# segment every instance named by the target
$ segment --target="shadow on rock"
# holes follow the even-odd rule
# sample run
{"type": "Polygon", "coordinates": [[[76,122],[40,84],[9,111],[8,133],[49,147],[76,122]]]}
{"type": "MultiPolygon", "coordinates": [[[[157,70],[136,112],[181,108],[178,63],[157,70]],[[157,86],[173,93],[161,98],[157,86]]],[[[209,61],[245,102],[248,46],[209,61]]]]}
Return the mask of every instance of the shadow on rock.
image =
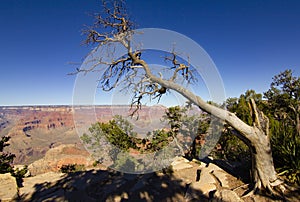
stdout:
{"type": "MultiPolygon", "coordinates": [[[[171,174],[155,173],[134,175],[136,174],[125,174],[110,170],[91,170],[87,171],[64,174],[56,181],[50,182],[45,179],[43,183],[38,183],[33,186],[31,191],[27,191],[27,193],[21,193],[17,201],[186,201],[185,195],[187,190],[187,184],[181,180],[176,178],[171,174]]],[[[200,197],[202,193],[196,190],[192,191],[200,197]]]]}

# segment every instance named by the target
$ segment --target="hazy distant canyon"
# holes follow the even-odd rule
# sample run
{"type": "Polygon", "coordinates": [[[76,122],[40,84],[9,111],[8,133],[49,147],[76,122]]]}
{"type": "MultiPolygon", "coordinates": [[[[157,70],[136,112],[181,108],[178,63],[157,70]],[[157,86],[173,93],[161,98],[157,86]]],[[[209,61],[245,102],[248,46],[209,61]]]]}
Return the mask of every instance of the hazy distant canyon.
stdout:
{"type": "MultiPolygon", "coordinates": [[[[81,150],[85,150],[79,138],[78,132],[84,131],[79,128],[86,128],[92,123],[96,121],[105,122],[111,120],[114,115],[122,115],[127,118],[130,113],[130,106],[44,106],[0,106],[0,136],[7,135],[11,137],[10,142],[10,146],[6,148],[6,151],[16,154],[15,164],[29,164],[43,157],[49,149],[64,144],[72,144],[81,150]]],[[[144,106],[138,113],[138,120],[134,118],[130,119],[136,131],[140,133],[145,133],[150,129],[158,129],[163,127],[162,117],[164,114],[166,108],[160,105],[148,107],[144,106]]]]}

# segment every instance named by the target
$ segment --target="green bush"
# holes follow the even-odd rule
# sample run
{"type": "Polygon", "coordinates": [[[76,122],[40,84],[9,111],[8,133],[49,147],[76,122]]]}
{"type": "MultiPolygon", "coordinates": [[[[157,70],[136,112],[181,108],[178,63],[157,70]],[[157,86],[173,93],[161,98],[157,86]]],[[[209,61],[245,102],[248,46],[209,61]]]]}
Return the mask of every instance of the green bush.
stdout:
{"type": "Polygon", "coordinates": [[[85,166],[82,164],[65,164],[67,165],[62,165],[60,169],[61,172],[64,173],[72,173],[76,172],[83,171],[85,170],[85,166]]]}
{"type": "Polygon", "coordinates": [[[8,142],[10,138],[9,136],[3,136],[0,141],[0,174],[5,173],[11,173],[11,175],[15,177],[17,182],[18,187],[21,187],[22,185],[23,180],[22,179],[28,171],[28,170],[27,166],[23,166],[25,167],[21,169],[15,169],[14,171],[14,168],[12,164],[15,157],[15,154],[7,153],[3,151],[5,147],[9,146],[9,144],[8,142]]]}
{"type": "Polygon", "coordinates": [[[6,146],[9,146],[9,144],[8,142],[10,138],[9,136],[3,136],[0,141],[0,173],[13,173],[13,168],[12,164],[15,157],[15,155],[10,153],[7,153],[3,151],[6,146]]]}
{"type": "Polygon", "coordinates": [[[279,175],[285,176],[288,181],[300,185],[300,138],[292,127],[288,126],[284,126],[282,122],[272,120],[273,132],[271,137],[272,155],[273,153],[274,163],[279,175]]]}
{"type": "Polygon", "coordinates": [[[22,169],[16,168],[18,169],[16,169],[10,174],[16,178],[17,185],[18,187],[22,187],[23,179],[28,171],[28,168],[26,164],[22,169]]]}

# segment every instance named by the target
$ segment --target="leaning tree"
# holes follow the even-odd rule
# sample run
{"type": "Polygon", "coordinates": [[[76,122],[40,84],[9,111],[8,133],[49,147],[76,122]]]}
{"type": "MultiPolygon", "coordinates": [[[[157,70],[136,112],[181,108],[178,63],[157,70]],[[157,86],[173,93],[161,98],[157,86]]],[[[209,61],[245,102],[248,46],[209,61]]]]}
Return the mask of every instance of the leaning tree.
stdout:
{"type": "Polygon", "coordinates": [[[252,155],[252,168],[251,173],[254,186],[253,191],[264,191],[275,194],[279,190],[285,190],[283,182],[278,176],[274,168],[270,142],[269,125],[269,119],[257,108],[254,98],[250,100],[249,105],[253,120],[252,125],[248,125],[240,119],[235,114],[217,106],[206,102],[201,97],[180,84],[176,78],[180,77],[190,83],[193,78],[193,73],[188,62],[181,60],[179,54],[174,51],[164,59],[170,63],[170,70],[173,74],[168,77],[161,74],[155,74],[153,70],[147,61],[143,59],[143,52],[138,46],[134,47],[131,40],[135,31],[134,26],[127,13],[123,2],[103,2],[104,11],[95,15],[95,21],[93,25],[87,28],[84,32],[87,36],[85,44],[94,44],[98,48],[104,46],[113,47],[113,44],[121,44],[126,51],[126,56],[114,58],[109,54],[114,51],[112,47],[106,55],[110,55],[110,60],[103,60],[99,57],[93,65],[86,68],[77,69],[76,73],[96,71],[98,65],[106,65],[106,69],[100,80],[101,86],[104,91],[109,91],[115,88],[121,82],[128,87],[130,86],[133,91],[133,98],[131,103],[135,110],[133,110],[133,114],[139,110],[143,103],[143,98],[148,97],[159,100],[162,96],[165,96],[168,90],[172,90],[180,94],[202,110],[226,122],[236,136],[246,143],[250,150],[252,155]],[[138,75],[143,75],[138,82],[135,79],[138,75]],[[278,186],[281,189],[273,189],[278,186]]]}

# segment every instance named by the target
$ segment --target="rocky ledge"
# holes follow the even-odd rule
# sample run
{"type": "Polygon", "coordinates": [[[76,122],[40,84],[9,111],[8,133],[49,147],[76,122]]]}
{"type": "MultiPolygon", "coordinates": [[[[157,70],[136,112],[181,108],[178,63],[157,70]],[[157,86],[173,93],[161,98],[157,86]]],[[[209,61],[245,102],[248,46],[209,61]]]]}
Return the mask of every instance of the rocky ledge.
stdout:
{"type": "MultiPolygon", "coordinates": [[[[238,202],[240,201],[251,202],[258,202],[275,201],[272,199],[258,195],[246,197],[241,197],[248,189],[248,185],[235,177],[214,163],[209,159],[204,162],[194,160],[190,161],[181,157],[176,157],[170,167],[158,172],[146,174],[126,174],[114,171],[102,165],[98,165],[94,168],[91,164],[92,160],[84,151],[79,150],[73,145],[63,145],[49,150],[44,158],[35,162],[28,167],[31,173],[30,177],[23,178],[22,186],[17,188],[16,180],[8,174],[0,174],[0,201],[88,201],[105,201],[109,202],[130,201],[202,201],[238,202]],[[67,164],[84,164],[87,170],[70,173],[60,173],[58,167],[67,164]]],[[[292,199],[288,201],[297,201],[297,198],[292,199]]]]}

